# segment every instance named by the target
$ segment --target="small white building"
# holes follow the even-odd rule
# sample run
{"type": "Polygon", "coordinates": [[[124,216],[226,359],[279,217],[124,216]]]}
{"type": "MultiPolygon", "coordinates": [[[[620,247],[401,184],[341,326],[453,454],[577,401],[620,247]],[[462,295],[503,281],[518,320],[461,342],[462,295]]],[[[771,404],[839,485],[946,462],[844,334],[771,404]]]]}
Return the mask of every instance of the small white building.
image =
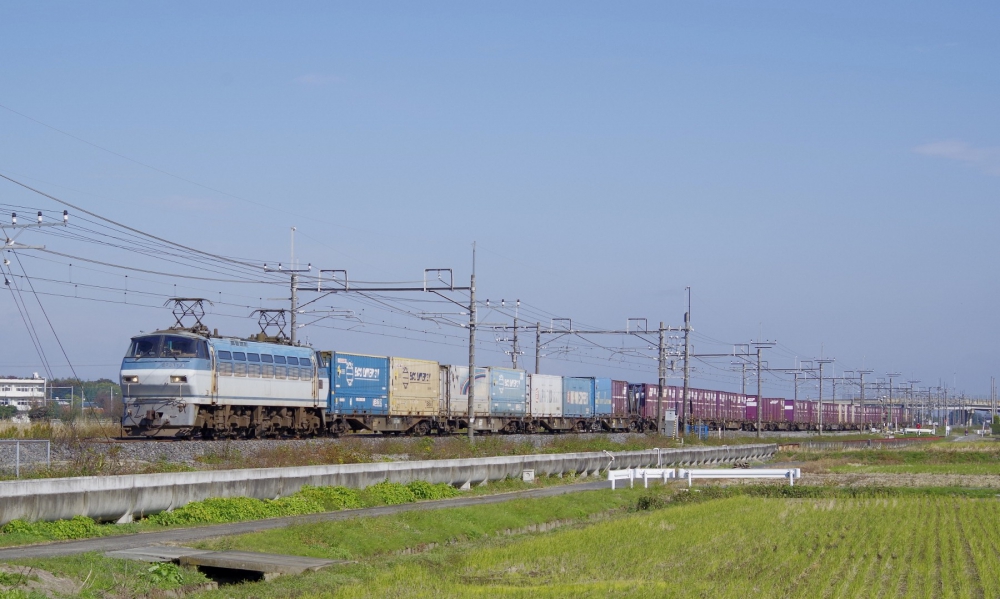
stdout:
{"type": "Polygon", "coordinates": [[[33,405],[44,403],[46,395],[46,379],[40,377],[35,372],[32,378],[0,378],[0,406],[14,406],[20,411],[28,412],[33,405]]]}

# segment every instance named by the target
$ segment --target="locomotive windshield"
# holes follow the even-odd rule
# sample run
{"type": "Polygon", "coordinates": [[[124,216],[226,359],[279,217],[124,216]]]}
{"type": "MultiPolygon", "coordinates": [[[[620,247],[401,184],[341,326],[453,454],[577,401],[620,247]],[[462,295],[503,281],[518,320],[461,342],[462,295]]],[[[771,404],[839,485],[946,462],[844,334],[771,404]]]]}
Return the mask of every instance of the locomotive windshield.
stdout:
{"type": "Polygon", "coordinates": [[[171,335],[154,335],[134,338],[126,357],[137,358],[208,358],[207,343],[203,340],[171,335]]]}

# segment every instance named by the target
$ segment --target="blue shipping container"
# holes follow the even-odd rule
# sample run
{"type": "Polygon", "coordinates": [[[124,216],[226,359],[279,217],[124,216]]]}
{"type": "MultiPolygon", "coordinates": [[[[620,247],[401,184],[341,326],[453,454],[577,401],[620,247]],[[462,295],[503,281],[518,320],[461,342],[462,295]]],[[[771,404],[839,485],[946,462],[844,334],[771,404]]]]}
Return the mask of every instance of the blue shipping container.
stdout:
{"type": "Polygon", "coordinates": [[[519,416],[526,414],[526,371],[502,368],[490,367],[490,415],[512,415],[519,416]]]}
{"type": "Polygon", "coordinates": [[[597,378],[593,380],[595,385],[594,402],[594,415],[608,415],[612,413],[612,383],[610,378],[597,378]]]}
{"type": "Polygon", "coordinates": [[[591,417],[594,412],[594,378],[563,377],[563,417],[591,417]]]}
{"type": "Polygon", "coordinates": [[[354,415],[366,414],[383,415],[388,413],[389,358],[385,357],[340,353],[334,353],[331,371],[331,394],[329,408],[330,412],[339,414],[354,415]]]}

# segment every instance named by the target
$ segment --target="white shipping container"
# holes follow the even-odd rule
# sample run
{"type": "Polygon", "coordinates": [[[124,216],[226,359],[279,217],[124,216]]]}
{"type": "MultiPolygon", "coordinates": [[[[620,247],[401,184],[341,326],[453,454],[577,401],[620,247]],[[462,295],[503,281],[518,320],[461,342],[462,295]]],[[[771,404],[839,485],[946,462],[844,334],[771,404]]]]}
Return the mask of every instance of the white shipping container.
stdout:
{"type": "Polygon", "coordinates": [[[561,376],[532,374],[529,377],[530,414],[535,417],[562,417],[563,411],[563,381],[561,376]]]}
{"type": "MultiPolygon", "coordinates": [[[[448,407],[450,403],[450,415],[455,416],[468,416],[468,395],[467,391],[469,366],[450,365],[446,367],[447,373],[444,391],[441,401],[441,416],[447,415],[449,411],[448,407]]],[[[490,412],[489,407],[489,376],[488,369],[477,367],[477,373],[475,385],[474,416],[488,416],[490,412]]],[[[444,371],[441,376],[445,376],[444,371]]]]}

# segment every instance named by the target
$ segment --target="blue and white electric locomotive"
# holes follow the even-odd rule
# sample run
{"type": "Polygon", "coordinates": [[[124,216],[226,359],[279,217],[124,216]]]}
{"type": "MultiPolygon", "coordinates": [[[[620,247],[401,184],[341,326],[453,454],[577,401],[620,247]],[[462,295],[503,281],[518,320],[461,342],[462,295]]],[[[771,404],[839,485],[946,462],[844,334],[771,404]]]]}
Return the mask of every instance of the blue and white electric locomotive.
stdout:
{"type": "Polygon", "coordinates": [[[324,432],[328,372],[321,355],[310,348],[270,342],[223,337],[211,334],[204,327],[167,329],[134,337],[121,366],[121,383],[125,408],[122,425],[127,436],[161,437],[252,438],[285,435],[315,435],[324,432]]]}

